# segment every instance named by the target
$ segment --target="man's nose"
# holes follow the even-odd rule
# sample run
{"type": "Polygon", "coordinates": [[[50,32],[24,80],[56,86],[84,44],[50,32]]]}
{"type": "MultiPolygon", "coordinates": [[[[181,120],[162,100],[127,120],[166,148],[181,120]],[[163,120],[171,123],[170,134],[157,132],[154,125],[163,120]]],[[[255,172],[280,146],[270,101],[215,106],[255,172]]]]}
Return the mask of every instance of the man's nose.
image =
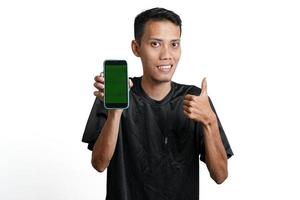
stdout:
{"type": "Polygon", "coordinates": [[[167,45],[163,45],[162,49],[161,47],[160,56],[160,60],[170,60],[171,58],[171,53],[169,47],[167,45]]]}

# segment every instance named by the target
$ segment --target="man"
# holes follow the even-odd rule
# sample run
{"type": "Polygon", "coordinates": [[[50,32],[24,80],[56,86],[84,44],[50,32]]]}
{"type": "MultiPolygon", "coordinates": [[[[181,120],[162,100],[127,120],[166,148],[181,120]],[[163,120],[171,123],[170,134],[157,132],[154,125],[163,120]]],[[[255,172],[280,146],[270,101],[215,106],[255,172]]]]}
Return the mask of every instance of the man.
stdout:
{"type": "Polygon", "coordinates": [[[141,58],[143,69],[143,76],[129,80],[130,90],[130,104],[128,109],[105,110],[103,104],[104,78],[102,74],[95,77],[95,86],[98,90],[94,93],[97,97],[91,112],[83,137],[83,142],[89,143],[88,147],[92,152],[92,165],[97,171],[102,172],[107,168],[107,200],[158,200],[162,199],[175,200],[194,200],[199,199],[199,154],[201,160],[205,162],[212,178],[220,185],[227,177],[227,159],[233,154],[223,129],[212,104],[207,94],[207,83],[205,78],[202,82],[202,90],[194,86],[179,84],[171,81],[180,58],[181,50],[180,44],[181,30],[181,18],[173,12],[162,8],[154,8],[141,13],[136,17],[134,26],[135,38],[132,42],[132,51],[136,56],[141,58]]]}

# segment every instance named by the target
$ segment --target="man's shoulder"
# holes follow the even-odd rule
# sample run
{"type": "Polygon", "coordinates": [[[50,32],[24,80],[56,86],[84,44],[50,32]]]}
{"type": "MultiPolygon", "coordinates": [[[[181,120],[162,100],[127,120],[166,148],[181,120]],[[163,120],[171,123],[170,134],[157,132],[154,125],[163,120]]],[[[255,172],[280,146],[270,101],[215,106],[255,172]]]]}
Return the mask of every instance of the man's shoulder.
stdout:
{"type": "Polygon", "coordinates": [[[172,80],[172,83],[174,87],[174,92],[177,93],[183,93],[184,95],[187,94],[196,95],[200,95],[201,91],[201,88],[197,87],[198,86],[185,84],[174,82],[172,80]]]}
{"type": "Polygon", "coordinates": [[[132,82],[136,82],[141,80],[141,77],[129,77],[129,78],[132,82]]]}
{"type": "Polygon", "coordinates": [[[141,92],[140,86],[141,78],[142,77],[130,77],[128,78],[132,81],[133,85],[131,89],[130,90],[131,92],[140,94],[141,92]]]}

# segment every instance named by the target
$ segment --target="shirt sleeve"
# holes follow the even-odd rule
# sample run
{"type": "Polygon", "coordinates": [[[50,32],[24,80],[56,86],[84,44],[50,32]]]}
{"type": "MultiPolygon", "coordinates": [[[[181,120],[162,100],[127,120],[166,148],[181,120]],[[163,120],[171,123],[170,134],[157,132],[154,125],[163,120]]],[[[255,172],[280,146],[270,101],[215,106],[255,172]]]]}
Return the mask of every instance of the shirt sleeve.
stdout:
{"type": "MultiPolygon", "coordinates": [[[[223,144],[227,155],[227,158],[230,158],[233,154],[233,152],[227,138],[224,130],[217,114],[212,102],[210,98],[209,99],[210,105],[215,114],[216,114],[217,118],[218,125],[221,138],[223,144]]],[[[203,134],[200,140],[200,160],[204,162],[205,162],[205,152],[204,143],[204,139],[203,134]]]]}
{"type": "Polygon", "coordinates": [[[96,98],[95,100],[88,119],[84,132],[82,139],[82,142],[87,143],[88,143],[88,147],[86,147],[90,150],[93,150],[94,145],[96,141],[107,118],[107,111],[104,107],[103,101],[99,100],[101,99],[96,98]]]}

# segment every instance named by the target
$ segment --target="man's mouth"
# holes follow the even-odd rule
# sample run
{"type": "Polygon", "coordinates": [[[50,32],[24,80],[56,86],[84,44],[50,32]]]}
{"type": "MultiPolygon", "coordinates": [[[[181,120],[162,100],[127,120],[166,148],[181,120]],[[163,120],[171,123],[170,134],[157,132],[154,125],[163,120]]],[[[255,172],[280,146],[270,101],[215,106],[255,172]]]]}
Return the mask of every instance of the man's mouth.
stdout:
{"type": "Polygon", "coordinates": [[[165,72],[169,72],[171,69],[173,65],[160,65],[158,66],[157,66],[160,71],[165,72]]]}

